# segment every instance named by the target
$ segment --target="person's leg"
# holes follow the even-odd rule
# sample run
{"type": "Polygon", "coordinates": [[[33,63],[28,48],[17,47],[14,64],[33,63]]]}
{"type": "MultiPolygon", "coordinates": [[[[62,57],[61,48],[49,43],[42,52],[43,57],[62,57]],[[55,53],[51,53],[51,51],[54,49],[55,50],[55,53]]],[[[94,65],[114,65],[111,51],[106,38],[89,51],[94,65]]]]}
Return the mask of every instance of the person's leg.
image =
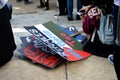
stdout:
{"type": "Polygon", "coordinates": [[[73,20],[73,0],[67,0],[67,5],[68,15],[67,16],[69,21],[73,20]]]}
{"type": "Polygon", "coordinates": [[[45,8],[43,9],[44,11],[49,10],[49,0],[45,0],[45,8]]]}
{"type": "Polygon", "coordinates": [[[114,29],[113,27],[114,31],[114,39],[116,39],[117,26],[117,20],[118,10],[118,6],[114,5],[113,6],[113,12],[112,10],[113,18],[113,25],[114,29]]]}
{"type": "MultiPolygon", "coordinates": [[[[120,27],[119,25],[116,25],[120,22],[119,19],[118,12],[119,14],[118,10],[119,12],[119,7],[115,5],[113,7],[113,23],[114,31],[115,35],[114,33],[115,39],[115,41],[117,36],[118,40],[117,38],[119,44],[120,40],[119,39],[119,33],[118,35],[119,31],[119,28],[117,27],[120,27]]],[[[116,43],[114,50],[115,48],[114,52],[115,50],[114,55],[114,66],[115,70],[118,80],[120,80],[120,46],[116,46],[118,45],[116,43]]]]}
{"type": "Polygon", "coordinates": [[[40,1],[40,6],[43,7],[44,7],[44,2],[41,0],[40,1]]]}
{"type": "Polygon", "coordinates": [[[63,4],[64,2],[64,11],[66,15],[68,13],[67,6],[67,0],[64,0],[63,4]]]}
{"type": "Polygon", "coordinates": [[[29,0],[24,0],[24,2],[29,2],[29,0]]]}
{"type": "Polygon", "coordinates": [[[66,6],[67,8],[67,0],[58,0],[59,6],[59,15],[66,15],[67,13],[66,6]]]}
{"type": "MultiPolygon", "coordinates": [[[[79,11],[82,7],[82,5],[80,1],[81,0],[77,0],[77,12],[79,12],[79,11]]],[[[80,16],[78,15],[76,15],[76,19],[79,20],[80,20],[80,16]]]]}
{"type": "Polygon", "coordinates": [[[16,2],[21,2],[23,0],[16,0],[16,2]]]}
{"type": "Polygon", "coordinates": [[[40,0],[40,4],[35,7],[38,8],[43,8],[44,6],[44,2],[41,0],[40,0]]]}
{"type": "Polygon", "coordinates": [[[7,6],[8,5],[4,5],[6,6],[1,9],[0,10],[0,24],[1,28],[0,31],[1,29],[0,34],[3,34],[1,36],[2,38],[0,40],[0,45],[1,43],[0,50],[0,66],[2,66],[11,60],[12,56],[13,56],[13,52],[16,48],[16,47],[13,35],[11,26],[8,13],[7,6]]]}
{"type": "Polygon", "coordinates": [[[79,11],[82,7],[82,5],[80,1],[81,0],[77,0],[77,12],[79,12],[79,11]]]}
{"type": "Polygon", "coordinates": [[[115,48],[114,59],[114,66],[115,70],[118,80],[120,80],[120,46],[116,46],[115,48]]]}

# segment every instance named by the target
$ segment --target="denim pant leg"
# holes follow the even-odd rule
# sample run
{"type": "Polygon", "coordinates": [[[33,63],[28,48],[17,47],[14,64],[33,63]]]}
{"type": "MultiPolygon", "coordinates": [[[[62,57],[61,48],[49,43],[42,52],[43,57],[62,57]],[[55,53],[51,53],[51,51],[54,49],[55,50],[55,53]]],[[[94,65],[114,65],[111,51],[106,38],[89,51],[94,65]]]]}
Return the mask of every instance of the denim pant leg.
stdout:
{"type": "Polygon", "coordinates": [[[80,8],[81,9],[82,8],[82,4],[81,4],[80,0],[77,0],[77,11],[78,13],[80,8]]]}
{"type": "Polygon", "coordinates": [[[69,18],[73,18],[73,0],[67,0],[67,4],[68,16],[69,18]]]}

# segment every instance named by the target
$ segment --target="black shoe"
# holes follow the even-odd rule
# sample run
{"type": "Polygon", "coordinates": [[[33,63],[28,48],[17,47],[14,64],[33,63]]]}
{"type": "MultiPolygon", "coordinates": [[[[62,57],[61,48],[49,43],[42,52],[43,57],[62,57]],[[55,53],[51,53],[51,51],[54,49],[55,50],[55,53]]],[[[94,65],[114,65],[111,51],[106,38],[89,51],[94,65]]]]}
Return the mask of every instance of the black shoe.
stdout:
{"type": "Polygon", "coordinates": [[[81,20],[79,15],[76,15],[76,20],[81,20]]]}
{"type": "Polygon", "coordinates": [[[63,16],[68,14],[66,12],[62,12],[58,15],[63,16]]]}
{"type": "Polygon", "coordinates": [[[67,17],[68,21],[73,21],[73,18],[71,18],[67,17]]]}
{"type": "Polygon", "coordinates": [[[49,7],[45,7],[44,6],[43,11],[45,11],[49,10],[49,7]]]}
{"type": "Polygon", "coordinates": [[[40,5],[36,6],[36,8],[43,8],[45,6],[41,6],[40,5]]]}
{"type": "Polygon", "coordinates": [[[16,0],[16,2],[21,2],[23,0],[16,0]]]}
{"type": "Polygon", "coordinates": [[[28,4],[33,4],[33,1],[29,1],[24,3],[27,5],[28,4]]]}

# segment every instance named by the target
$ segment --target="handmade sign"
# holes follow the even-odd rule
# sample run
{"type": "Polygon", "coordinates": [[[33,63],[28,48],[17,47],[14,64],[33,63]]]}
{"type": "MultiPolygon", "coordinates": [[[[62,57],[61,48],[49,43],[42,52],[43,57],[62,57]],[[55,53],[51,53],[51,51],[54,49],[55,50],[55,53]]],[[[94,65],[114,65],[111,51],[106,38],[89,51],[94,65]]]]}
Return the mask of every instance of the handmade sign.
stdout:
{"type": "Polygon", "coordinates": [[[39,41],[39,42],[48,47],[55,53],[59,55],[63,58],[69,61],[75,61],[80,60],[86,58],[91,55],[91,54],[82,50],[82,46],[80,42],[77,41],[71,37],[63,31],[55,24],[52,22],[47,22],[47,23],[35,25],[33,26],[25,26],[23,27],[36,37],[39,41]]]}
{"type": "MultiPolygon", "coordinates": [[[[77,32],[78,32],[78,31],[75,26],[69,26],[65,28],[59,25],[58,26],[59,28],[66,33],[66,34],[71,35],[77,32]]],[[[86,39],[87,39],[85,35],[81,34],[77,34],[79,35],[73,36],[74,39],[81,43],[85,43],[83,42],[86,41],[86,39]]]]}
{"type": "Polygon", "coordinates": [[[24,53],[24,55],[28,58],[32,60],[32,62],[38,63],[43,65],[49,68],[55,68],[59,63],[63,61],[63,60],[59,55],[55,55],[47,54],[50,52],[48,48],[47,50],[47,47],[46,47],[39,42],[34,36],[23,36],[25,37],[20,37],[21,40],[25,47],[24,47],[18,51],[20,51],[20,52],[24,53]],[[44,52],[43,50],[44,48],[44,52]]]}

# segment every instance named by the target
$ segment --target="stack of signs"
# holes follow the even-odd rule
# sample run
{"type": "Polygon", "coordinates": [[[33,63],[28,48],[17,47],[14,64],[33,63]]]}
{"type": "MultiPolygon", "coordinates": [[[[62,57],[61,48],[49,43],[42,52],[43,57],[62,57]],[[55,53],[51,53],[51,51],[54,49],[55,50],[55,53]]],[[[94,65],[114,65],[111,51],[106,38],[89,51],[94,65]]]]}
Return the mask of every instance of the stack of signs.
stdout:
{"type": "MultiPolygon", "coordinates": [[[[78,31],[75,26],[70,26],[65,28],[59,25],[57,26],[63,31],[69,35],[73,34],[77,32],[78,32],[78,31]]],[[[81,43],[83,43],[87,40],[86,36],[82,34],[77,34],[79,35],[73,36],[74,39],[81,43]]]]}
{"type": "Polygon", "coordinates": [[[24,47],[19,50],[21,53],[25,53],[24,54],[20,56],[25,58],[26,57],[32,60],[32,62],[40,63],[41,64],[49,68],[55,68],[59,63],[63,61],[63,60],[60,56],[55,54],[56,55],[51,55],[50,52],[51,52],[47,46],[45,46],[41,43],[40,43],[38,39],[37,39],[33,36],[24,36],[19,38],[21,39],[21,40],[24,46],[24,47]]]}
{"type": "Polygon", "coordinates": [[[71,37],[67,34],[69,31],[67,33],[64,31],[68,29],[66,28],[65,30],[61,30],[65,28],[59,27],[57,26],[59,25],[57,25],[50,21],[51,22],[43,23],[45,24],[40,24],[32,26],[24,26],[25,29],[31,33],[34,37],[35,38],[29,37],[27,37],[31,40],[29,44],[28,43],[25,49],[24,47],[24,54],[29,58],[34,61],[46,66],[50,68],[53,68],[63,60],[63,59],[69,61],[76,61],[84,59],[90,56],[91,54],[82,50],[82,44],[73,38],[71,37]],[[31,38],[33,39],[30,39],[31,38]],[[45,53],[42,53],[43,52],[45,53]],[[51,65],[53,66],[50,66],[51,65]]]}

